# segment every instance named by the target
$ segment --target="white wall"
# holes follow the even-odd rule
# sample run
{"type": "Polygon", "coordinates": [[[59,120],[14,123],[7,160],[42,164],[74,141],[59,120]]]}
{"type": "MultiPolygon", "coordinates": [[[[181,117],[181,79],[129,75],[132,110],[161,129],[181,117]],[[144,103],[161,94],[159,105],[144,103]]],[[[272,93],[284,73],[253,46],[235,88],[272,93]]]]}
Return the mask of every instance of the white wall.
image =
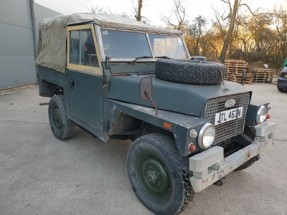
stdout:
{"type": "MultiPolygon", "coordinates": [[[[1,0],[0,3],[0,89],[8,88],[37,82],[36,76],[36,72],[33,37],[32,23],[30,5],[30,0],[7,0],[5,1],[1,0]]],[[[53,17],[60,14],[36,4],[34,5],[35,11],[36,25],[42,18],[53,17]]]]}

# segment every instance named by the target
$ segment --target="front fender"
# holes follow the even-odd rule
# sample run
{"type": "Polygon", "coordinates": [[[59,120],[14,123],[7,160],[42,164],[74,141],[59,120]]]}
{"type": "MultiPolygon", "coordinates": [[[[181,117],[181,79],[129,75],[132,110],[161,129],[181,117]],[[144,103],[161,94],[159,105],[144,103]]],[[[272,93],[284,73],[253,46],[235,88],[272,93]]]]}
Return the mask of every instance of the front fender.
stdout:
{"type": "Polygon", "coordinates": [[[205,119],[187,115],[172,112],[168,111],[160,110],[159,111],[157,116],[154,108],[146,107],[138,105],[132,104],[127,103],[114,100],[109,100],[109,106],[110,106],[109,110],[111,110],[110,117],[109,116],[111,125],[114,120],[114,115],[116,112],[120,112],[140,120],[151,124],[158,127],[169,131],[173,133],[178,150],[181,155],[184,156],[188,155],[188,144],[192,141],[189,137],[188,132],[193,128],[199,130],[202,125],[208,121],[205,119]],[[168,124],[170,126],[164,126],[168,124]]]}

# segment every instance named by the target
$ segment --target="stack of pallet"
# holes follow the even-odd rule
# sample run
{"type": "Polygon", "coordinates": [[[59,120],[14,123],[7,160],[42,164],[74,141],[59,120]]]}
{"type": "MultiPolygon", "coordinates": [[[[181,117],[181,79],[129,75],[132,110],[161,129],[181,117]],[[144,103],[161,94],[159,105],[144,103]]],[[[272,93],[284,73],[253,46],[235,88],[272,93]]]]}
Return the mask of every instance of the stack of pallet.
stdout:
{"type": "Polygon", "coordinates": [[[258,68],[252,68],[253,80],[253,82],[258,83],[271,83],[272,81],[273,76],[275,71],[273,70],[275,69],[258,68]]]}
{"type": "Polygon", "coordinates": [[[252,74],[250,70],[249,66],[247,62],[243,60],[234,60],[230,59],[224,61],[224,65],[226,66],[226,71],[225,80],[231,81],[234,82],[241,83],[244,72],[245,74],[245,83],[247,84],[251,84],[252,82],[252,74]]]}

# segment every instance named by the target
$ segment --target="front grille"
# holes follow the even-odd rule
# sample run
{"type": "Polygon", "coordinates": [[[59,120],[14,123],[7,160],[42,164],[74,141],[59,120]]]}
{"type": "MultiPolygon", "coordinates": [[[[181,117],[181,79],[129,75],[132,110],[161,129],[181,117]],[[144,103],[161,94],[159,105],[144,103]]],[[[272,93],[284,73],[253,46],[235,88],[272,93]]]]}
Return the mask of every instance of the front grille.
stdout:
{"type": "Polygon", "coordinates": [[[236,136],[240,134],[244,131],[245,121],[247,109],[250,101],[250,97],[249,93],[244,93],[242,94],[230,95],[228,96],[210,99],[207,103],[204,114],[205,118],[209,120],[210,123],[215,124],[215,114],[220,112],[223,111],[239,107],[243,107],[243,114],[242,118],[237,119],[221,124],[215,126],[216,130],[215,139],[214,144],[216,144],[232,137],[236,136]],[[228,108],[225,107],[225,103],[228,99],[232,99],[232,98],[236,100],[235,106],[228,108]]]}

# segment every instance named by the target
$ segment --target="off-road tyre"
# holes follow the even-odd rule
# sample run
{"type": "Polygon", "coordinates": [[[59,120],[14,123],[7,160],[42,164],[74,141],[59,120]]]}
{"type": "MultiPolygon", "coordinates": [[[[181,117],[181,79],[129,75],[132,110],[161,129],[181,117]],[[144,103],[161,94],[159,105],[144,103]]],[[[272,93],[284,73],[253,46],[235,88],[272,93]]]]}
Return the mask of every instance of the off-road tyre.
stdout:
{"type": "Polygon", "coordinates": [[[279,92],[286,92],[286,89],[285,89],[278,87],[277,88],[279,92]]]}
{"type": "Polygon", "coordinates": [[[171,214],[177,214],[184,210],[190,201],[193,199],[194,191],[191,185],[188,168],[188,158],[183,157],[179,154],[174,141],[172,138],[166,135],[157,133],[151,133],[143,136],[135,140],[130,147],[127,158],[127,169],[130,182],[135,193],[141,202],[149,209],[156,214],[162,214],[166,215],[171,214]]]}
{"type": "Polygon", "coordinates": [[[160,59],[156,61],[155,73],[156,77],[160,79],[175,82],[191,84],[200,85],[213,85],[220,84],[224,79],[225,74],[226,70],[225,66],[222,64],[211,62],[202,62],[191,60],[185,60],[187,61],[180,60],[164,59],[160,59]]]}
{"type": "Polygon", "coordinates": [[[71,137],[73,133],[75,128],[75,124],[70,120],[67,117],[66,111],[64,103],[64,96],[62,95],[53,95],[50,100],[48,110],[49,120],[50,126],[52,130],[55,137],[61,140],[63,140],[67,139],[71,137]]]}

